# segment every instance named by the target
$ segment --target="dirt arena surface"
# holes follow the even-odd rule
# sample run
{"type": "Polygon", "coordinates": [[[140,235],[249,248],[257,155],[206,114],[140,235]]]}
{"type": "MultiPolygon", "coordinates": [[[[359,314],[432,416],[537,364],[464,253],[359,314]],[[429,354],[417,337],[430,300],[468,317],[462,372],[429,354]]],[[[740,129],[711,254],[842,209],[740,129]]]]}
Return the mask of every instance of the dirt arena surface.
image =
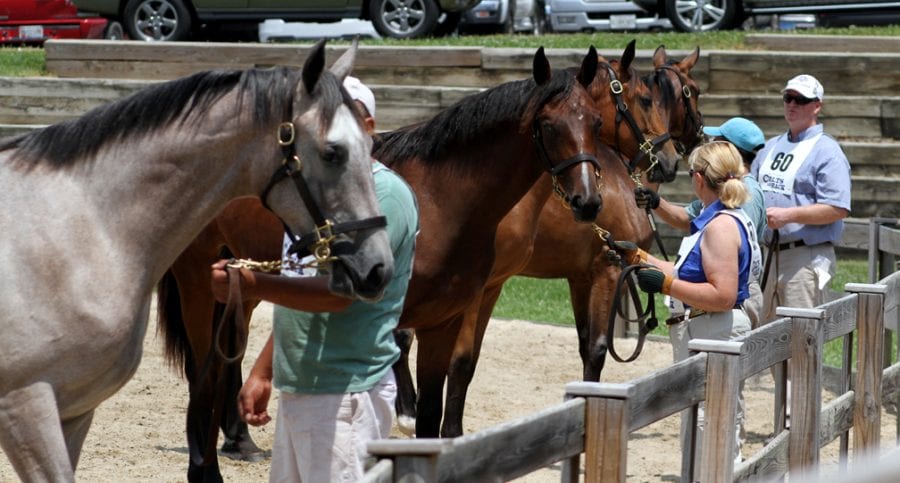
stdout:
{"type": "MultiPolygon", "coordinates": [[[[154,310],[145,341],[142,363],[133,379],[115,395],[97,408],[76,475],[80,482],[172,482],[186,480],[187,450],[184,428],[187,400],[187,384],[167,366],[162,356],[162,340],[157,336],[154,310]]],[[[530,414],[563,401],[565,383],[580,379],[581,371],[574,328],[495,319],[487,330],[482,353],[468,397],[464,422],[467,433],[530,414]]],[[[678,439],[678,416],[655,423],[633,434],[629,440],[628,482],[678,481],[681,460],[678,439]]],[[[747,438],[743,453],[745,457],[760,449],[772,433],[773,391],[768,371],[747,381],[745,395],[748,407],[747,438]]],[[[671,346],[666,342],[648,341],[641,356],[634,363],[622,364],[609,360],[603,374],[604,382],[625,382],[671,364],[671,346]]],[[[219,457],[225,481],[258,482],[267,481],[269,462],[245,463],[219,457]]],[[[271,306],[263,305],[254,315],[245,373],[251,366],[271,327],[271,306]]],[[[517,480],[530,483],[560,482],[560,468],[557,464],[517,480]]],[[[893,415],[883,414],[882,446],[885,451],[893,448],[896,421],[893,415]]],[[[254,439],[265,451],[271,448],[274,426],[274,422],[262,428],[251,428],[254,439]]],[[[832,442],[821,452],[824,472],[837,461],[838,442],[832,442]]],[[[18,481],[4,455],[0,460],[0,482],[18,481]]],[[[634,346],[632,341],[624,340],[616,343],[620,353],[625,354],[634,346]]],[[[277,408],[277,393],[270,405],[270,413],[274,415],[277,408]]]]}

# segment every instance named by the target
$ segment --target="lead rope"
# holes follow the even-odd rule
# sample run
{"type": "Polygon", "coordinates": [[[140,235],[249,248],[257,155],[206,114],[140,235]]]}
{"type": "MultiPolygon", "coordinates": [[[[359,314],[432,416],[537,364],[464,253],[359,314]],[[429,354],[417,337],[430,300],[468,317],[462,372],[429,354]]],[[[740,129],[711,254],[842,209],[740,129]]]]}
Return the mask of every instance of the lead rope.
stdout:
{"type": "Polygon", "coordinates": [[[592,227],[599,238],[608,245],[607,258],[611,263],[616,263],[622,267],[622,271],[616,283],[612,306],[609,314],[607,331],[608,339],[608,350],[613,359],[621,363],[632,362],[640,355],[647,335],[658,326],[658,320],[656,316],[655,301],[653,297],[649,295],[647,308],[642,310],[639,297],[631,273],[636,270],[642,268],[642,264],[626,266],[620,255],[613,249],[613,242],[610,232],[594,224],[592,227]],[[613,337],[617,314],[627,322],[634,322],[638,324],[638,341],[633,353],[627,358],[622,358],[615,349],[613,337]],[[626,284],[638,316],[632,319],[626,314],[622,312],[621,299],[620,295],[626,284]]]}

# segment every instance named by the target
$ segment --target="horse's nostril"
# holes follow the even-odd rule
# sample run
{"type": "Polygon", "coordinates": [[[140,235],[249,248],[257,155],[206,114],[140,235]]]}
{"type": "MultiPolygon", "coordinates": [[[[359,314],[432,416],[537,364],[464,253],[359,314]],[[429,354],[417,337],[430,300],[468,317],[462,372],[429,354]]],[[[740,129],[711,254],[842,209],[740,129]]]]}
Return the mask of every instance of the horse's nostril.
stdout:
{"type": "Polygon", "coordinates": [[[390,271],[385,269],[384,264],[377,264],[369,272],[365,280],[367,286],[372,287],[381,287],[386,284],[390,275],[390,271]]]}

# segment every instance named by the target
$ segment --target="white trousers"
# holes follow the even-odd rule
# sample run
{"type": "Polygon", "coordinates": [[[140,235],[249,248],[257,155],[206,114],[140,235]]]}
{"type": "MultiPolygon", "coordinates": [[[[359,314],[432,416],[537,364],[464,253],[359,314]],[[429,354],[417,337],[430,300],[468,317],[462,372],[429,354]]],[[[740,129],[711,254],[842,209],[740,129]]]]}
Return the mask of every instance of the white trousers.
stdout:
{"type": "Polygon", "coordinates": [[[311,483],[349,483],[361,480],[364,474],[367,455],[366,445],[369,441],[389,437],[395,415],[394,403],[396,398],[397,390],[393,372],[389,371],[376,386],[367,392],[339,394],[303,394],[281,393],[272,453],[270,482],[311,483]]]}

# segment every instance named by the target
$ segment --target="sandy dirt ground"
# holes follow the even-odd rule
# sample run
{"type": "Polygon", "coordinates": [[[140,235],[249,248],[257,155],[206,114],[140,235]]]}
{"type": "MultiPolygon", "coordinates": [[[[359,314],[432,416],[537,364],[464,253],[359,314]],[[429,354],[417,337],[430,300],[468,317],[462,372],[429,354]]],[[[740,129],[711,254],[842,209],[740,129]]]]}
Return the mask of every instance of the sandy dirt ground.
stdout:
{"type": "MultiPolygon", "coordinates": [[[[156,334],[155,315],[153,311],[144,347],[144,355],[139,370],[126,386],[98,408],[83,450],[76,475],[79,481],[155,482],[185,481],[187,452],[184,430],[187,384],[167,366],[162,356],[162,341],[156,334]]],[[[467,433],[530,414],[563,401],[565,383],[581,379],[581,364],[577,354],[575,329],[527,322],[494,319],[487,330],[482,353],[466,403],[465,428],[467,433]]],[[[678,420],[676,416],[659,421],[631,435],[628,456],[628,482],[678,481],[680,458],[678,438],[678,420]]],[[[747,381],[744,394],[748,404],[747,441],[743,450],[745,457],[760,449],[772,433],[773,391],[768,371],[747,381]]],[[[648,341],[641,356],[634,362],[627,364],[608,362],[602,377],[606,382],[625,382],[671,364],[671,346],[666,342],[648,341]]],[[[269,460],[253,463],[239,462],[219,457],[225,481],[242,482],[267,482],[269,460]]],[[[254,314],[245,372],[249,369],[271,326],[271,306],[264,305],[254,314]]],[[[534,483],[560,481],[560,468],[558,464],[528,475],[516,481],[534,483]]],[[[894,447],[895,416],[883,414],[882,443],[886,450],[894,447]]],[[[264,427],[251,429],[254,439],[261,448],[270,450],[275,422],[264,427]]],[[[836,463],[838,443],[834,442],[823,449],[821,458],[824,468],[836,463]]],[[[0,482],[18,481],[4,455],[0,460],[0,482]]],[[[624,339],[616,345],[622,355],[630,352],[633,342],[624,339]]],[[[277,408],[277,394],[269,406],[273,416],[277,408]]]]}

